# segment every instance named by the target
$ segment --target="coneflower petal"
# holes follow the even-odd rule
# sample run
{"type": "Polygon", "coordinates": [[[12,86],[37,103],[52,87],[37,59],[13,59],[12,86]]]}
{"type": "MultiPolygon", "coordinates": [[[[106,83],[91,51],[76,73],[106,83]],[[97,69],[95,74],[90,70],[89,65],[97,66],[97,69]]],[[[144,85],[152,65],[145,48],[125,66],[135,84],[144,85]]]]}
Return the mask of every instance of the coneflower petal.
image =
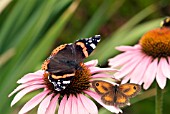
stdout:
{"type": "Polygon", "coordinates": [[[50,91],[48,90],[46,91],[44,91],[40,93],[35,96],[25,104],[19,112],[19,114],[25,114],[26,113],[33,108],[39,104],[45,97],[50,91]]]}
{"type": "Polygon", "coordinates": [[[47,109],[46,114],[55,114],[56,109],[58,102],[59,94],[57,95],[53,98],[52,99],[47,109]]]}
{"type": "Polygon", "coordinates": [[[46,111],[49,105],[54,94],[51,94],[49,95],[44,99],[43,100],[40,104],[38,108],[37,114],[46,114],[46,111]]]}

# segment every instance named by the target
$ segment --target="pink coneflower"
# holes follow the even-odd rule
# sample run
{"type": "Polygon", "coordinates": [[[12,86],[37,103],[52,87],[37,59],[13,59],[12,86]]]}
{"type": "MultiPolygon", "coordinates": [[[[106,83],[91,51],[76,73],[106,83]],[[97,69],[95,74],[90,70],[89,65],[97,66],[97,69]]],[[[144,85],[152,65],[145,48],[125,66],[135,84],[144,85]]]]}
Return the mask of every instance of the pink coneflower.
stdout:
{"type": "Polygon", "coordinates": [[[130,79],[130,83],[135,83],[140,84],[144,83],[143,87],[145,88],[143,89],[148,89],[156,77],[156,80],[160,88],[162,89],[165,87],[167,78],[169,78],[170,80],[170,63],[169,65],[170,59],[170,28],[168,27],[170,22],[170,18],[168,18],[164,20],[161,28],[157,28],[148,32],[145,34],[143,36],[140,40],[138,45],[132,46],[122,46],[116,47],[117,50],[122,51],[123,51],[123,53],[109,60],[109,64],[112,68],[123,66],[120,68],[120,72],[119,72],[115,74],[115,78],[123,78],[122,83],[127,83],[130,79]]]}
{"type": "Polygon", "coordinates": [[[94,67],[97,65],[98,61],[97,60],[93,60],[88,62],[87,62],[83,65],[81,70],[76,71],[75,76],[69,85],[64,90],[60,91],[56,91],[53,86],[49,81],[47,77],[48,74],[49,73],[43,70],[38,70],[37,72],[31,73],[28,74],[21,78],[17,83],[18,83],[22,84],[18,86],[9,96],[9,97],[15,93],[18,92],[14,98],[11,104],[11,106],[12,106],[18,102],[24,95],[35,90],[43,89],[43,91],[35,96],[24,105],[18,114],[22,114],[26,113],[32,109],[39,104],[38,110],[37,113],[40,114],[54,114],[56,110],[57,105],[59,105],[58,112],[58,114],[98,114],[98,110],[96,105],[87,96],[86,98],[86,94],[90,96],[99,103],[106,108],[112,112],[113,112],[117,113],[122,112],[119,108],[112,106],[108,106],[102,103],[98,94],[91,90],[90,83],[94,78],[112,77],[104,72],[112,72],[116,70],[109,68],[104,68],[94,67]]]}

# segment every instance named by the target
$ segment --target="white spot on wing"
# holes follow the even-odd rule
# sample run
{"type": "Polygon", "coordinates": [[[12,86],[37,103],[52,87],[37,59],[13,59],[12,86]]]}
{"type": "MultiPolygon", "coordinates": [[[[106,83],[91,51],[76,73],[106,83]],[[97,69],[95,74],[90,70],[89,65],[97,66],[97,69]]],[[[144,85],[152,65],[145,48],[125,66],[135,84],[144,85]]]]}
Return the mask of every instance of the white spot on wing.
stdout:
{"type": "Polygon", "coordinates": [[[69,81],[63,81],[63,84],[69,84],[71,82],[69,81]]]}
{"type": "Polygon", "coordinates": [[[58,82],[56,83],[60,85],[61,83],[62,82],[58,82]]]}
{"type": "Polygon", "coordinates": [[[61,89],[57,88],[54,89],[57,91],[61,91],[61,89]]]}
{"type": "Polygon", "coordinates": [[[100,39],[98,39],[97,42],[100,42],[100,39]]]}
{"type": "Polygon", "coordinates": [[[87,42],[92,43],[92,39],[88,39],[90,40],[87,42]]]}
{"type": "Polygon", "coordinates": [[[94,44],[90,44],[90,45],[94,50],[96,47],[96,45],[94,44]]]}
{"type": "Polygon", "coordinates": [[[60,86],[64,89],[67,87],[65,86],[60,86]]]}
{"type": "Polygon", "coordinates": [[[95,35],[95,37],[100,37],[100,35],[95,35]]]}

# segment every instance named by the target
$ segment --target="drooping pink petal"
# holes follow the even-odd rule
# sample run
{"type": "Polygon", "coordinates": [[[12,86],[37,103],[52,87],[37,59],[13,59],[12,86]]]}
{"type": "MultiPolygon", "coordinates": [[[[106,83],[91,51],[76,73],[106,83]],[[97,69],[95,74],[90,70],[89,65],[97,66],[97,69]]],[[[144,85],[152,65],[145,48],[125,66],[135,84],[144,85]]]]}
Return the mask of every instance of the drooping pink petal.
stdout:
{"type": "Polygon", "coordinates": [[[85,108],[83,105],[83,104],[80,97],[79,98],[79,93],[77,96],[77,102],[78,110],[78,114],[89,114],[89,113],[85,108]]]}
{"type": "Polygon", "coordinates": [[[49,91],[44,91],[40,93],[35,96],[25,104],[19,112],[19,114],[24,114],[31,110],[33,108],[41,102],[44,98],[50,91],[48,90],[49,91]]]}
{"type": "Polygon", "coordinates": [[[119,71],[117,69],[109,68],[105,68],[93,67],[88,68],[90,69],[91,73],[92,74],[102,72],[114,72],[119,71]]]}
{"type": "Polygon", "coordinates": [[[157,71],[156,78],[158,84],[161,89],[165,89],[164,88],[166,84],[166,77],[163,75],[160,62],[159,62],[157,71]]]}
{"type": "Polygon", "coordinates": [[[167,59],[170,66],[170,57],[167,57],[167,59]]]}
{"type": "Polygon", "coordinates": [[[77,100],[78,100],[73,94],[72,101],[72,114],[79,114],[78,111],[78,107],[77,100]]]}
{"type": "Polygon", "coordinates": [[[144,89],[148,89],[154,80],[156,75],[157,68],[158,66],[157,67],[158,59],[155,59],[148,67],[146,70],[145,74],[144,75],[143,82],[144,80],[144,86],[143,84],[144,89]]]}
{"type": "Polygon", "coordinates": [[[96,93],[90,90],[86,91],[83,91],[94,99],[100,104],[108,110],[114,113],[118,113],[121,112],[122,114],[122,110],[114,106],[106,105],[101,101],[101,97],[96,93]]]}
{"type": "Polygon", "coordinates": [[[49,105],[54,94],[51,94],[47,96],[40,104],[38,108],[37,114],[46,114],[46,111],[49,105]]]}
{"type": "Polygon", "coordinates": [[[131,73],[131,78],[130,83],[135,83],[139,84],[139,83],[142,79],[145,72],[149,64],[151,63],[152,59],[151,57],[147,56],[145,56],[141,62],[140,60],[140,62],[133,71],[133,73],[131,73]]]}
{"type": "Polygon", "coordinates": [[[71,113],[72,111],[72,96],[71,94],[68,98],[68,99],[65,105],[64,114],[73,114],[71,113]]]}
{"type": "Polygon", "coordinates": [[[138,83],[139,85],[143,85],[142,84],[144,81],[143,82],[144,78],[143,80],[144,76],[143,75],[143,77],[138,83]]]}
{"type": "Polygon", "coordinates": [[[65,108],[68,108],[64,106],[66,105],[67,100],[67,96],[65,94],[64,96],[60,103],[58,111],[58,114],[64,114],[64,112],[65,108]]]}
{"type": "Polygon", "coordinates": [[[18,93],[16,95],[12,101],[11,103],[11,107],[16,103],[25,95],[30,92],[38,89],[43,88],[46,86],[44,85],[32,85],[34,86],[30,86],[22,90],[18,93]]]}
{"type": "Polygon", "coordinates": [[[43,81],[39,80],[41,81],[31,81],[18,86],[17,88],[8,95],[8,97],[12,96],[13,94],[21,90],[22,89],[27,87],[31,85],[39,85],[43,83],[45,81],[41,80],[43,81]]]}
{"type": "Polygon", "coordinates": [[[131,73],[133,72],[131,72],[123,78],[121,82],[121,84],[125,84],[126,83],[130,80],[131,76],[131,73]]]}
{"type": "MultiPolygon", "coordinates": [[[[160,63],[161,66],[160,66],[163,74],[164,76],[170,79],[170,66],[165,58],[161,58],[160,63]]],[[[169,62],[170,62],[170,61],[169,60],[169,62]]]]}
{"type": "Polygon", "coordinates": [[[91,78],[112,78],[114,76],[109,74],[99,73],[101,74],[96,74],[91,76],[91,78]]]}
{"type": "Polygon", "coordinates": [[[114,85],[119,85],[117,83],[111,80],[103,80],[105,79],[101,80],[104,81],[114,85]]]}
{"type": "Polygon", "coordinates": [[[59,96],[59,94],[57,94],[51,101],[47,109],[46,114],[55,114],[57,104],[59,103],[57,103],[59,96]]]}
{"type": "Polygon", "coordinates": [[[38,71],[34,72],[35,74],[40,75],[44,73],[44,70],[36,70],[38,71]]]}
{"type": "Polygon", "coordinates": [[[142,47],[142,46],[138,44],[137,44],[133,46],[137,49],[140,49],[141,51],[142,47]]]}
{"type": "Polygon", "coordinates": [[[84,64],[88,67],[93,67],[97,65],[98,64],[98,60],[92,60],[87,62],[84,64]]]}
{"type": "Polygon", "coordinates": [[[120,46],[116,47],[117,50],[122,51],[129,51],[140,50],[141,45],[140,47],[140,45],[137,45],[133,46],[120,46]]]}
{"type": "Polygon", "coordinates": [[[82,94],[79,94],[79,96],[81,100],[83,105],[90,114],[98,114],[98,110],[97,107],[94,102],[82,94]]]}
{"type": "Polygon", "coordinates": [[[133,54],[135,57],[135,54],[133,53],[126,52],[124,53],[123,53],[119,55],[118,55],[115,57],[108,60],[110,62],[107,64],[113,68],[120,66],[126,63],[133,58],[133,54]]]}
{"type": "Polygon", "coordinates": [[[43,77],[44,71],[40,70],[34,73],[29,73],[27,74],[17,81],[17,83],[24,83],[34,80],[43,80],[43,77]]]}
{"type": "Polygon", "coordinates": [[[141,53],[133,57],[133,59],[132,59],[123,66],[120,70],[120,72],[115,73],[115,77],[118,78],[122,78],[123,77],[132,71],[133,71],[133,70],[139,63],[139,61],[140,63],[145,55],[141,53]]]}
{"type": "MultiPolygon", "coordinates": [[[[125,58],[130,56],[130,55],[134,53],[130,52],[125,52],[120,54],[119,54],[114,57],[115,58],[110,58],[108,61],[109,63],[113,63],[120,60],[120,58],[126,59],[125,58]]],[[[111,65],[112,65],[113,64],[111,64],[111,65]]]]}

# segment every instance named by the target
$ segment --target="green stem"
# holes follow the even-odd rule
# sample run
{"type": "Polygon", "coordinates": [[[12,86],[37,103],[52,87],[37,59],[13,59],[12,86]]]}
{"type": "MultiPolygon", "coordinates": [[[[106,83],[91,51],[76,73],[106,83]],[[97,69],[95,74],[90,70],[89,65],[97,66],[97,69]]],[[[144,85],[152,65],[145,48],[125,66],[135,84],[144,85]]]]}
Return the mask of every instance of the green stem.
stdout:
{"type": "Polygon", "coordinates": [[[157,83],[156,92],[156,99],[155,97],[156,105],[155,110],[156,112],[154,113],[158,114],[162,114],[163,98],[163,91],[159,86],[157,83]]]}

